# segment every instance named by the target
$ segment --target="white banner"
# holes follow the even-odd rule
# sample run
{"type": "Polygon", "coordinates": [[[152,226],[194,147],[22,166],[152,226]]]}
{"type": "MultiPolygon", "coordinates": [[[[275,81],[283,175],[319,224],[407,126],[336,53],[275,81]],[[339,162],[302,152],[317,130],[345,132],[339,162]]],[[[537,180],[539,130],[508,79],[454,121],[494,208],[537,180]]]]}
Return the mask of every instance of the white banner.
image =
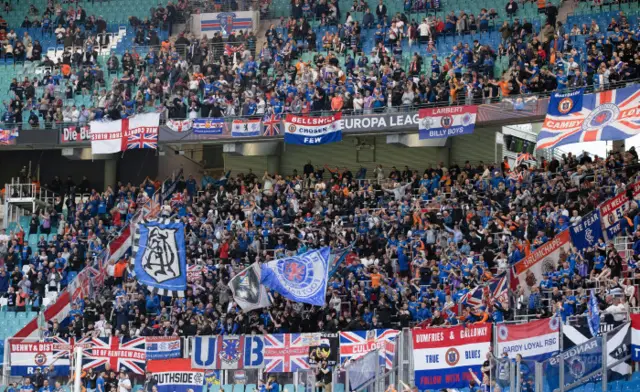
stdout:
{"type": "Polygon", "coordinates": [[[157,139],[160,117],[160,113],[144,113],[130,118],[113,121],[93,121],[90,123],[92,154],[107,154],[121,152],[127,149],[130,138],[140,134],[155,135],[157,144],[157,139]]]}

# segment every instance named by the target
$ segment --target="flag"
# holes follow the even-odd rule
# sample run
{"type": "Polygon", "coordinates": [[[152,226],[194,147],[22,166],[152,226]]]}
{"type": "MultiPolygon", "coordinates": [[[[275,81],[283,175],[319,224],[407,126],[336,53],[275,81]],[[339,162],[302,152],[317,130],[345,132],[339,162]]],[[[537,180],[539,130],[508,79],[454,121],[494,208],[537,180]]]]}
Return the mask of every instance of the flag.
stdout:
{"type": "Polygon", "coordinates": [[[192,127],[192,120],[188,119],[182,120],[169,119],[166,123],[167,127],[169,127],[172,131],[177,132],[184,132],[190,130],[192,127]]]}
{"type": "Polygon", "coordinates": [[[181,359],[157,360],[152,360],[147,363],[147,370],[153,374],[153,375],[158,392],[203,392],[204,380],[205,382],[204,370],[192,368],[190,359],[181,359]]]}
{"type": "Polygon", "coordinates": [[[340,359],[341,363],[351,360],[357,359],[369,352],[375,350],[379,350],[379,354],[384,361],[386,369],[392,369],[396,349],[396,338],[400,331],[389,329],[377,329],[368,331],[358,331],[340,332],[340,359]]]}
{"type": "Polygon", "coordinates": [[[250,119],[248,120],[234,120],[232,123],[232,131],[231,133],[232,137],[251,137],[260,136],[261,132],[261,121],[257,119],[250,119]]]}
{"type": "Polygon", "coordinates": [[[571,239],[573,244],[577,250],[583,250],[590,247],[594,247],[597,243],[598,239],[603,236],[600,215],[600,211],[596,209],[582,218],[580,222],[571,226],[570,229],[571,239]]]}
{"type": "Polygon", "coordinates": [[[184,205],[185,201],[185,197],[183,193],[178,192],[173,195],[170,201],[170,204],[172,208],[178,208],[184,205]]]}
{"type": "Polygon", "coordinates": [[[515,163],[516,167],[521,165],[522,164],[527,161],[534,161],[536,160],[534,156],[532,154],[528,153],[519,153],[516,158],[516,159],[515,163]]]}
{"type": "Polygon", "coordinates": [[[264,360],[265,366],[264,371],[268,373],[275,372],[293,372],[310,369],[309,360],[309,348],[312,342],[312,334],[292,333],[294,334],[279,334],[263,335],[264,343],[264,360]]]}
{"type": "Polygon", "coordinates": [[[577,90],[565,93],[555,92],[551,95],[547,112],[548,115],[557,116],[565,116],[582,110],[583,106],[584,88],[581,88],[577,90]]]}
{"type": "Polygon", "coordinates": [[[92,154],[106,154],[119,152],[134,148],[157,148],[157,138],[160,119],[160,113],[143,113],[130,118],[113,121],[94,121],[90,122],[90,131],[92,150],[92,154]],[[137,147],[133,146],[137,143],[137,147]]]}
{"type": "Polygon", "coordinates": [[[146,359],[145,337],[140,337],[121,342],[121,337],[112,336],[108,338],[88,338],[84,341],[78,342],[83,345],[83,369],[87,369],[91,368],[95,370],[103,369],[108,362],[111,370],[118,370],[125,369],[136,374],[144,374],[146,359]]]}
{"type": "Polygon", "coordinates": [[[274,136],[280,134],[280,128],[279,128],[281,121],[280,115],[274,114],[266,115],[263,119],[264,129],[263,136],[274,136]]]}
{"type": "Polygon", "coordinates": [[[640,361],[640,314],[630,314],[631,320],[631,359],[634,361],[640,361]]]}
{"type": "Polygon", "coordinates": [[[622,229],[622,220],[630,207],[630,202],[625,191],[605,201],[598,207],[603,227],[608,239],[611,240],[621,233],[622,229]]]}
{"type": "Polygon", "coordinates": [[[453,107],[431,108],[420,109],[418,113],[419,121],[419,139],[443,138],[473,133],[477,115],[477,106],[457,106],[453,107]]]}
{"type": "Polygon", "coordinates": [[[584,142],[616,140],[622,140],[640,133],[640,90],[635,86],[620,89],[604,91],[584,96],[582,111],[560,116],[547,113],[538,137],[536,149],[557,147],[568,144],[584,142]]]}
{"type": "MultiPolygon", "coordinates": [[[[54,303],[47,307],[43,313],[44,315],[42,324],[55,321],[62,323],[68,316],[71,309],[71,296],[69,291],[63,291],[56,299],[54,303]]],[[[14,338],[20,339],[19,342],[23,339],[39,339],[38,320],[39,319],[35,318],[30,321],[14,335],[14,338]]]]}
{"type": "Polygon", "coordinates": [[[223,118],[197,118],[193,120],[192,129],[194,134],[203,135],[221,135],[227,133],[227,128],[223,118]]]}
{"type": "Polygon", "coordinates": [[[499,354],[507,353],[510,358],[515,358],[518,353],[524,358],[540,361],[545,359],[559,351],[560,345],[560,327],[561,321],[560,317],[551,317],[516,325],[512,324],[501,323],[497,325],[497,349],[499,354]]]}
{"type": "Polygon", "coordinates": [[[16,129],[8,130],[0,129],[0,145],[15,145],[17,141],[19,134],[17,127],[16,129]]]}
{"type": "Polygon", "coordinates": [[[588,325],[591,332],[594,337],[598,334],[600,326],[600,311],[597,299],[595,295],[594,289],[591,289],[590,296],[588,304],[588,325]]]}
{"type": "Polygon", "coordinates": [[[124,257],[126,253],[131,247],[132,243],[132,239],[131,230],[129,225],[127,225],[116,238],[109,242],[108,246],[109,254],[108,262],[117,262],[124,257]]]}
{"type": "Polygon", "coordinates": [[[503,273],[494,277],[483,285],[475,287],[470,291],[465,294],[462,298],[462,303],[467,306],[478,308],[482,306],[489,306],[498,301],[508,300],[508,285],[506,273],[503,273]]]}
{"type": "Polygon", "coordinates": [[[48,366],[53,365],[55,371],[61,375],[69,373],[70,365],[69,348],[70,344],[69,340],[56,337],[46,339],[43,341],[24,341],[21,339],[8,338],[5,349],[8,353],[8,358],[11,365],[11,370],[10,374],[13,376],[21,376],[25,377],[35,375],[35,369],[45,370],[48,366]]]}
{"type": "Polygon", "coordinates": [[[139,133],[141,134],[132,135],[128,137],[127,145],[127,149],[142,149],[144,148],[157,149],[158,143],[158,133],[139,133]]]}
{"type": "Polygon", "coordinates": [[[234,300],[245,312],[255,309],[267,307],[271,305],[265,286],[260,284],[261,275],[261,271],[259,263],[254,263],[239,273],[230,280],[228,285],[231,290],[234,300]]]}
{"type": "Polygon", "coordinates": [[[288,114],[285,119],[284,123],[285,135],[284,139],[285,143],[303,145],[318,145],[342,141],[342,124],[341,113],[339,112],[329,116],[311,117],[288,114]]]}
{"type": "Polygon", "coordinates": [[[230,56],[231,56],[236,53],[244,51],[244,44],[240,44],[239,46],[234,46],[227,44],[225,44],[224,49],[225,55],[230,56]]]}
{"type": "Polygon", "coordinates": [[[151,337],[146,337],[146,356],[148,360],[179,358],[181,355],[181,337],[176,337],[155,336],[151,337]]]}
{"type": "Polygon", "coordinates": [[[330,251],[330,247],[325,247],[319,250],[312,250],[300,255],[284,258],[266,263],[261,265],[261,283],[267,287],[279,293],[288,299],[297,302],[301,302],[319,306],[323,306],[325,301],[330,251]]]}
{"type": "Polygon", "coordinates": [[[134,267],[133,272],[136,277],[137,282],[147,287],[150,291],[164,295],[173,294],[182,297],[187,287],[185,233],[185,227],[182,221],[166,219],[151,221],[144,221],[137,225],[132,249],[131,262],[134,267]]]}

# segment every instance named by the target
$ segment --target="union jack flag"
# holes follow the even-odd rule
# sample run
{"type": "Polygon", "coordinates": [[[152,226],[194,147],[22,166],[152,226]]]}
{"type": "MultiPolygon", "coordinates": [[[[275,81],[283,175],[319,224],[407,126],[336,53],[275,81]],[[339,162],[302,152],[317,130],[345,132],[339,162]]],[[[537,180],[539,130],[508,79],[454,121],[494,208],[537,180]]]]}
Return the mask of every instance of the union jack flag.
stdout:
{"type": "Polygon", "coordinates": [[[227,44],[224,47],[224,51],[225,55],[230,56],[234,55],[235,53],[244,51],[244,44],[240,44],[239,46],[234,46],[227,44]]]}
{"type": "Polygon", "coordinates": [[[461,299],[464,305],[479,308],[482,306],[490,306],[496,301],[501,301],[507,298],[508,293],[507,278],[506,273],[499,274],[491,279],[482,286],[478,286],[465,294],[461,299]]]}
{"type": "Polygon", "coordinates": [[[129,135],[127,143],[127,149],[140,149],[144,148],[157,149],[158,141],[158,133],[138,133],[140,134],[129,135]]]}
{"type": "Polygon", "coordinates": [[[123,369],[138,374],[144,374],[146,363],[146,346],[144,337],[134,338],[122,343],[119,337],[111,337],[109,338],[88,338],[76,344],[84,344],[83,369],[93,368],[94,370],[104,368],[107,363],[111,369],[117,371],[123,369]]]}
{"type": "Polygon", "coordinates": [[[389,329],[378,329],[369,331],[360,331],[340,332],[340,359],[342,364],[348,360],[355,360],[374,350],[378,350],[381,362],[384,362],[386,368],[390,370],[393,366],[396,349],[396,338],[400,331],[389,329]]]}
{"type": "Polygon", "coordinates": [[[594,94],[586,95],[583,100],[582,110],[565,115],[553,115],[548,112],[538,137],[536,149],[552,148],[567,144],[585,142],[615,140],[623,140],[640,133],[640,91],[635,87],[627,87],[621,89],[598,92],[594,94]]]}
{"type": "Polygon", "coordinates": [[[180,192],[176,193],[172,196],[170,203],[173,208],[176,208],[183,205],[185,202],[185,197],[183,193],[178,193],[180,192]]]}
{"type": "Polygon", "coordinates": [[[281,119],[280,115],[274,114],[266,115],[263,119],[263,123],[265,128],[264,131],[263,136],[274,136],[280,134],[279,126],[280,126],[281,119]]]}
{"type": "Polygon", "coordinates": [[[264,348],[265,372],[293,372],[310,369],[308,357],[309,355],[309,348],[313,340],[311,334],[305,334],[295,333],[293,334],[278,334],[264,335],[264,348]]]}

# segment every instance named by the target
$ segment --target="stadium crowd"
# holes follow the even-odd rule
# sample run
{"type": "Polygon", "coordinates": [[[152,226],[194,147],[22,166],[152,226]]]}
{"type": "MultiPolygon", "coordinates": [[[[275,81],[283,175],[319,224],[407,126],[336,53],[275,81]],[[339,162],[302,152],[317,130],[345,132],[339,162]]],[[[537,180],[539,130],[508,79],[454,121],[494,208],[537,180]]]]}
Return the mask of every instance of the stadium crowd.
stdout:
{"type": "MultiPolygon", "coordinates": [[[[611,29],[601,31],[597,24],[569,29],[556,19],[557,7],[548,2],[546,24],[537,32],[531,22],[517,17],[496,27],[493,10],[483,10],[479,16],[449,13],[445,19],[430,16],[421,21],[409,20],[405,14],[392,16],[377,7],[374,14],[363,1],[356,3],[344,22],[336,1],[292,3],[292,16],[267,29],[265,43],[258,48],[258,39],[253,32],[233,32],[227,36],[217,33],[211,38],[183,34],[161,41],[157,31],[170,28],[175,17],[190,6],[186,1],[157,8],[148,20],[131,19],[137,47],[127,49],[120,55],[113,51],[104,62],[96,50],[108,44],[104,20],[85,16],[80,6],[63,13],[48,8],[43,14],[61,40],[68,49],[57,64],[44,55],[40,64],[51,69],[41,77],[14,81],[10,87],[12,98],[6,103],[2,121],[10,125],[51,128],[64,123],[86,123],[94,119],[128,117],[143,111],[165,110],[168,118],[255,116],[286,113],[309,113],[329,110],[362,113],[416,106],[490,102],[503,97],[588,86],[598,89],[616,83],[637,79],[640,75],[640,57],[637,50],[638,26],[630,26],[626,15],[622,11],[611,23],[611,29]],[[473,44],[455,43],[443,57],[444,36],[458,37],[475,33],[473,44]],[[484,42],[482,33],[488,30],[500,31],[501,43],[496,47],[484,42]],[[314,27],[302,16],[310,14],[319,19],[321,27],[314,27]],[[90,98],[81,105],[67,104],[77,96],[90,98]],[[320,28],[333,25],[324,35],[318,36],[320,28]],[[375,45],[365,43],[370,36],[374,37],[375,45]],[[505,67],[495,66],[506,58],[505,67]],[[354,20],[359,12],[363,20],[354,20]],[[584,38],[584,47],[577,41],[584,38]]],[[[31,36],[17,37],[10,32],[4,40],[14,51],[19,46],[38,45],[31,36]]],[[[428,2],[409,2],[414,7],[436,7],[428,2]]],[[[32,60],[40,60],[40,49],[30,51],[32,60]]]]}

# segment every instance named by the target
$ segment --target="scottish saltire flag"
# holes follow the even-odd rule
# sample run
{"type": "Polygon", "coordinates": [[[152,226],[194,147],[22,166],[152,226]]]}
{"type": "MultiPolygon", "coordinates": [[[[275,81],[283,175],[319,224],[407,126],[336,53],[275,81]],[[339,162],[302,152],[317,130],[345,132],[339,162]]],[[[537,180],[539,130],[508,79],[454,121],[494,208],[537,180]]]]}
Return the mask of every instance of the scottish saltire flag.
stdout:
{"type": "Polygon", "coordinates": [[[147,359],[151,360],[162,359],[180,358],[181,354],[181,337],[175,337],[155,336],[153,337],[146,337],[146,351],[147,359]]]}
{"type": "Polygon", "coordinates": [[[312,250],[297,256],[282,258],[261,265],[261,283],[268,288],[279,293],[289,300],[320,306],[325,305],[325,300],[330,258],[330,247],[325,247],[319,250],[312,250]]]}
{"type": "Polygon", "coordinates": [[[194,134],[205,135],[222,135],[227,130],[226,125],[223,118],[197,118],[193,120],[192,129],[194,134]]]}
{"type": "Polygon", "coordinates": [[[125,369],[136,374],[144,374],[146,363],[146,352],[145,337],[140,337],[123,341],[122,342],[120,337],[113,336],[108,338],[87,338],[75,343],[83,346],[83,369],[91,368],[95,370],[102,370],[107,362],[110,366],[110,369],[125,369]]]}
{"type": "Polygon", "coordinates": [[[590,296],[588,304],[588,318],[587,318],[589,329],[593,336],[595,336],[599,333],[600,327],[600,310],[598,305],[598,301],[595,295],[594,289],[591,289],[590,296]]]}
{"type": "Polygon", "coordinates": [[[552,148],[568,144],[583,142],[618,140],[623,140],[640,133],[640,90],[635,86],[600,92],[584,96],[583,101],[583,106],[581,111],[559,116],[548,113],[544,121],[538,137],[536,149],[552,148]]]}
{"type": "Polygon", "coordinates": [[[581,111],[583,106],[584,88],[579,89],[574,91],[562,93],[559,92],[555,92],[551,95],[547,113],[554,116],[562,116],[581,111]]]}
{"type": "Polygon", "coordinates": [[[248,120],[234,120],[232,123],[232,129],[231,133],[232,137],[251,137],[260,136],[261,132],[261,121],[257,119],[250,119],[248,120]]]}
{"type": "Polygon", "coordinates": [[[419,138],[424,139],[443,138],[473,133],[477,115],[477,106],[456,106],[454,107],[428,108],[419,110],[419,138]]]}
{"type": "Polygon", "coordinates": [[[263,121],[264,129],[263,136],[274,136],[280,134],[280,127],[281,119],[280,115],[274,114],[266,115],[264,116],[263,121]]]}
{"type": "Polygon", "coordinates": [[[187,286],[187,274],[185,244],[185,231],[183,222],[170,219],[163,219],[152,221],[144,220],[136,226],[133,243],[131,260],[134,267],[134,273],[138,282],[145,286],[151,291],[163,295],[173,294],[179,296],[183,296],[187,286]]]}
{"type": "Polygon", "coordinates": [[[144,148],[157,149],[158,143],[158,133],[140,133],[128,136],[127,145],[127,149],[142,149],[144,148]]]}
{"type": "Polygon", "coordinates": [[[462,303],[467,306],[478,308],[482,306],[487,306],[497,301],[508,300],[508,282],[506,273],[503,273],[494,277],[483,285],[475,287],[470,291],[465,294],[462,298],[462,303]]]}
{"type": "Polygon", "coordinates": [[[396,349],[396,338],[400,331],[389,329],[378,329],[367,331],[358,331],[340,332],[340,361],[343,363],[349,360],[355,360],[374,350],[378,350],[381,360],[384,360],[385,366],[388,370],[392,368],[396,349]]]}
{"type": "Polygon", "coordinates": [[[279,334],[263,335],[264,343],[264,362],[265,366],[264,371],[268,373],[275,372],[293,372],[310,369],[309,360],[309,348],[313,340],[313,334],[308,334],[295,333],[291,334],[279,334]]]}
{"type": "Polygon", "coordinates": [[[285,134],[285,143],[303,145],[318,145],[342,141],[342,126],[341,113],[339,112],[330,116],[311,117],[294,115],[288,114],[284,122],[285,134]]]}
{"type": "Polygon", "coordinates": [[[582,250],[590,247],[594,247],[597,243],[599,238],[603,236],[599,209],[596,209],[582,218],[580,222],[570,227],[571,240],[577,250],[582,250]]]}

